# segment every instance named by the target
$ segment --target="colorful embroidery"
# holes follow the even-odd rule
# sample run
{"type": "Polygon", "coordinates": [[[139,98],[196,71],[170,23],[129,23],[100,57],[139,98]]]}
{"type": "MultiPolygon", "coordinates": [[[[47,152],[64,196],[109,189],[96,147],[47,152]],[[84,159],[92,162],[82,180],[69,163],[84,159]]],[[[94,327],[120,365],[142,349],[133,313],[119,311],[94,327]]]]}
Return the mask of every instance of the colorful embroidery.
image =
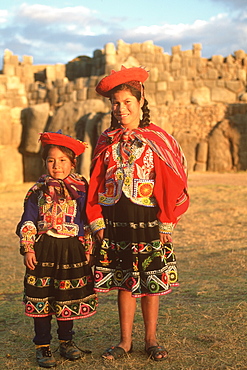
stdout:
{"type": "Polygon", "coordinates": [[[79,228],[77,224],[74,223],[74,217],[76,216],[77,208],[77,204],[75,200],[71,200],[59,199],[57,203],[51,201],[51,197],[49,195],[41,193],[38,203],[40,216],[42,217],[42,220],[38,221],[38,226],[40,233],[44,233],[51,229],[55,229],[59,234],[63,234],[69,236],[74,236],[78,235],[79,228]]]}
{"type": "Polygon", "coordinates": [[[137,179],[133,179],[133,185],[134,183],[133,189],[134,187],[133,196],[136,197],[151,197],[151,196],[153,193],[154,184],[154,180],[137,179]]]}
{"type": "Polygon", "coordinates": [[[159,222],[159,231],[162,233],[172,233],[173,230],[175,226],[175,224],[171,223],[163,223],[159,222]]]}
{"type": "Polygon", "coordinates": [[[90,225],[92,232],[96,232],[97,231],[105,228],[105,223],[103,218],[99,218],[95,220],[90,224],[90,225]]]}
{"type": "Polygon", "coordinates": [[[47,298],[43,299],[38,299],[26,297],[25,304],[25,312],[27,316],[36,317],[40,317],[55,314],[58,320],[77,319],[90,316],[96,313],[97,301],[95,294],[87,297],[82,300],[69,301],[65,302],[55,302],[54,298],[49,300],[47,298]]]}
{"type": "Polygon", "coordinates": [[[87,279],[86,277],[82,277],[84,278],[69,280],[54,280],[54,287],[61,290],[66,290],[71,289],[84,287],[87,283],[87,279]]]}
{"type": "Polygon", "coordinates": [[[120,242],[109,241],[108,239],[104,239],[100,251],[100,259],[97,263],[95,275],[95,285],[96,291],[100,291],[104,292],[113,289],[124,289],[132,292],[132,295],[136,297],[148,294],[165,294],[169,292],[172,285],[177,285],[177,274],[176,261],[173,249],[172,243],[167,243],[163,245],[159,240],[155,240],[151,243],[133,243],[124,241],[120,242]],[[112,267],[112,260],[110,256],[117,253],[117,260],[121,261],[121,252],[127,253],[130,249],[133,260],[132,263],[132,270],[122,268],[121,263],[117,265],[116,270],[112,267]],[[163,267],[158,270],[151,269],[152,264],[158,259],[163,262],[163,267]]]}
{"type": "Polygon", "coordinates": [[[36,236],[37,230],[33,222],[31,221],[28,221],[24,222],[20,230],[20,244],[22,249],[23,247],[23,252],[28,252],[33,251],[33,247],[35,242],[35,238],[36,236]]]}

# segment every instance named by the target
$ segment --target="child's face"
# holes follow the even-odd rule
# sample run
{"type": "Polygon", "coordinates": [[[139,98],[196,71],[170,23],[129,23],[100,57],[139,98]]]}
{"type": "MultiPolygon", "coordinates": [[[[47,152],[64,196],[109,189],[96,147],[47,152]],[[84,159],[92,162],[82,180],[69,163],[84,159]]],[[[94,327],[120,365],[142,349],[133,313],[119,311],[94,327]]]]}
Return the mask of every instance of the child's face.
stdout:
{"type": "Polygon", "coordinates": [[[69,157],[58,148],[56,147],[50,149],[46,160],[46,167],[50,176],[56,179],[60,179],[62,180],[66,178],[71,172],[72,168],[74,167],[69,158],[69,157]]]}

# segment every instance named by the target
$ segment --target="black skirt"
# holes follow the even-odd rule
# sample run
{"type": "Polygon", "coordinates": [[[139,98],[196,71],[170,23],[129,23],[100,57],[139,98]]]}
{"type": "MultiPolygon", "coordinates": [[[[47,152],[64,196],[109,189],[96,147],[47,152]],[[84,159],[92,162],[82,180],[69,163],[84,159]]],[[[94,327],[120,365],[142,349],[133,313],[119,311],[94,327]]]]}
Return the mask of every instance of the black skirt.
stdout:
{"type": "Polygon", "coordinates": [[[87,262],[84,247],[77,237],[57,238],[43,234],[40,238],[34,245],[36,257],[38,262],[34,270],[26,269],[26,273],[24,279],[24,295],[25,311],[26,315],[34,317],[43,317],[54,314],[58,320],[70,320],[82,318],[90,316],[96,312],[97,300],[93,285],[93,278],[92,271],[87,262]]]}
{"type": "Polygon", "coordinates": [[[123,195],[114,206],[106,206],[102,207],[106,226],[103,243],[96,250],[95,283],[95,290],[101,292],[106,292],[112,289],[120,289],[130,291],[133,297],[141,297],[147,295],[162,295],[170,292],[172,286],[178,286],[176,260],[172,243],[162,244],[160,241],[156,207],[147,207],[135,204],[123,195]]]}

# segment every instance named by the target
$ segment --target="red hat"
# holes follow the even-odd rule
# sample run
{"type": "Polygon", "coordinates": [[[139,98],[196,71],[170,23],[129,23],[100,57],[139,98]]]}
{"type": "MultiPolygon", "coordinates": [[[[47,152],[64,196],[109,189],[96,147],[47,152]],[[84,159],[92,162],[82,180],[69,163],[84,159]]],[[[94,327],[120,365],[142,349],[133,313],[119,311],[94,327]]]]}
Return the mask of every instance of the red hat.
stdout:
{"type": "Polygon", "coordinates": [[[63,146],[68,148],[72,150],[75,154],[77,156],[83,153],[84,152],[86,147],[87,147],[87,143],[78,140],[66,135],[62,134],[61,130],[57,131],[59,132],[45,132],[40,134],[40,139],[39,139],[41,142],[43,147],[50,144],[55,145],[63,146]]]}
{"type": "MultiPolygon", "coordinates": [[[[145,69],[138,67],[126,68],[122,66],[120,71],[115,72],[117,71],[112,70],[110,75],[105,77],[100,81],[96,87],[96,91],[101,95],[105,97],[110,97],[110,93],[109,92],[115,87],[124,83],[126,83],[126,84],[131,81],[139,81],[137,82],[143,83],[148,77],[148,73],[145,69]]],[[[141,84],[140,85],[140,91],[141,89],[141,84]]]]}

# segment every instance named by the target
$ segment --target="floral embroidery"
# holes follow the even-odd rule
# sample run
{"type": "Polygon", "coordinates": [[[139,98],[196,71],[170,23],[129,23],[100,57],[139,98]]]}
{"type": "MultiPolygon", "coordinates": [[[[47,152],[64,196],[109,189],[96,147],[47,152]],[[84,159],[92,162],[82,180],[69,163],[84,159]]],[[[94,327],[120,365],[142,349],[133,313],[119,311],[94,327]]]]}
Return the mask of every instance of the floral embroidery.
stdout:
{"type": "Polygon", "coordinates": [[[28,221],[24,222],[20,230],[20,240],[21,250],[22,248],[24,253],[27,252],[34,251],[33,247],[35,242],[35,238],[36,236],[37,230],[33,222],[31,221],[28,221]]]}

